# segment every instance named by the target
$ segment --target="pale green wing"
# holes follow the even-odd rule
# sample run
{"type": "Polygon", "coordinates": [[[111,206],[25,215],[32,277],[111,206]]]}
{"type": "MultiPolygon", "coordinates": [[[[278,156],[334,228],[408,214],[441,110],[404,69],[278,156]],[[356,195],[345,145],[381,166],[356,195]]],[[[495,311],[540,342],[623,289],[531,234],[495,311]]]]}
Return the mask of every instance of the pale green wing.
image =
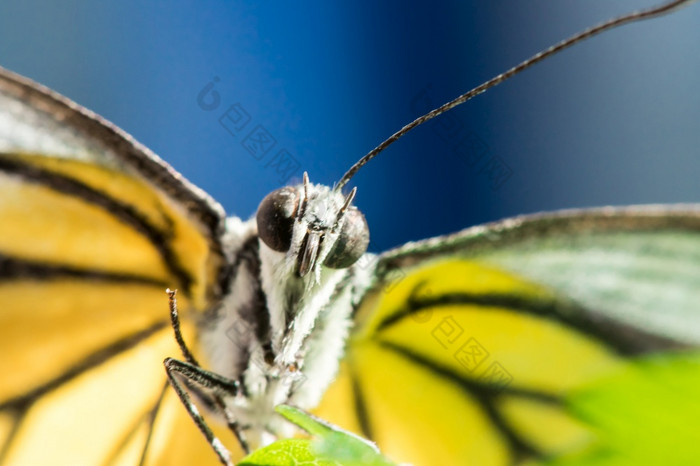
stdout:
{"type": "MultiPolygon", "coordinates": [[[[318,415],[372,439],[392,459],[417,465],[452,464],[495,466],[573,461],[584,464],[607,448],[612,464],[640,464],[625,462],[635,429],[645,429],[631,417],[612,419],[604,413],[654,409],[659,405],[648,393],[665,393],[663,388],[628,393],[625,408],[614,412],[610,407],[622,399],[619,387],[626,386],[625,371],[645,358],[662,352],[671,362],[674,352],[691,350],[700,340],[700,210],[699,206],[644,207],[574,211],[517,218],[405,246],[368,261],[358,262],[357,267],[375,271],[375,283],[360,301],[340,373],[319,408],[318,415]],[[609,424],[615,424],[623,433],[612,434],[609,424]],[[601,401],[595,406],[582,404],[593,399],[601,401]]],[[[656,383],[673,387],[676,372],[679,380],[698,380],[669,369],[666,380],[648,376],[656,383]]],[[[680,395],[663,407],[682,413],[689,400],[680,395]]],[[[655,444],[647,444],[645,451],[661,451],[677,437],[670,435],[655,444]]],[[[697,391],[699,386],[678,393],[697,391]]]]}
{"type": "Polygon", "coordinates": [[[406,245],[381,255],[379,263],[379,275],[407,268],[414,264],[444,256],[456,256],[494,265],[560,292],[594,313],[615,320],[642,331],[690,344],[700,344],[700,205],[652,205],[563,211],[559,213],[524,216],[468,229],[456,234],[406,245]]]}

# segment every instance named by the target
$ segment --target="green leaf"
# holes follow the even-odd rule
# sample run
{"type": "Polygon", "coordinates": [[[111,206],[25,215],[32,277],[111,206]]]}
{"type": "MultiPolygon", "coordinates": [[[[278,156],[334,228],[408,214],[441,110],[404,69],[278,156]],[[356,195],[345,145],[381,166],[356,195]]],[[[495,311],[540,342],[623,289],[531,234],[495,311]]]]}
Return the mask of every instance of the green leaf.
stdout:
{"type": "Polygon", "coordinates": [[[303,465],[332,466],[394,466],[394,464],[382,456],[375,444],[351,433],[343,430],[297,408],[285,405],[280,405],[275,409],[284,417],[311,434],[314,439],[283,439],[256,451],[247,457],[239,465],[244,466],[299,466],[303,465]]]}
{"type": "Polygon", "coordinates": [[[254,452],[239,463],[239,466],[312,466],[340,466],[340,463],[335,462],[322,459],[314,453],[311,440],[307,439],[282,439],[268,446],[254,452]]]}
{"type": "Polygon", "coordinates": [[[292,406],[281,405],[276,408],[277,412],[314,436],[312,446],[317,454],[322,458],[335,461],[344,466],[360,465],[381,466],[390,466],[394,464],[382,456],[375,444],[329,423],[319,418],[292,406]]]}
{"type": "Polygon", "coordinates": [[[575,458],[567,458],[548,464],[560,466],[604,466],[660,464],[667,465],[684,465],[697,464],[700,439],[700,353],[678,353],[659,355],[637,360],[624,369],[575,394],[568,400],[568,404],[576,415],[595,428],[598,440],[595,445],[575,458]]]}

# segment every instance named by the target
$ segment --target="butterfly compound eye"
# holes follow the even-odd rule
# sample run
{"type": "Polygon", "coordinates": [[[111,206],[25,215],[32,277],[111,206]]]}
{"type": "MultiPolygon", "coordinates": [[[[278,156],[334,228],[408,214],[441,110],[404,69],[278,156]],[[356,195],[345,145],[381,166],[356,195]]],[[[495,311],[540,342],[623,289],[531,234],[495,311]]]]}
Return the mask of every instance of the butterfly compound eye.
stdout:
{"type": "Polygon", "coordinates": [[[369,229],[363,214],[354,207],[350,207],[344,214],[343,223],[340,231],[339,236],[324,262],[327,267],[337,269],[348,267],[354,263],[366,252],[369,242],[369,229]]]}
{"type": "Polygon", "coordinates": [[[258,231],[258,235],[267,246],[276,251],[281,252],[285,252],[289,249],[291,242],[294,219],[298,208],[298,195],[296,190],[289,187],[285,187],[272,192],[265,197],[257,210],[256,219],[258,231]]]}

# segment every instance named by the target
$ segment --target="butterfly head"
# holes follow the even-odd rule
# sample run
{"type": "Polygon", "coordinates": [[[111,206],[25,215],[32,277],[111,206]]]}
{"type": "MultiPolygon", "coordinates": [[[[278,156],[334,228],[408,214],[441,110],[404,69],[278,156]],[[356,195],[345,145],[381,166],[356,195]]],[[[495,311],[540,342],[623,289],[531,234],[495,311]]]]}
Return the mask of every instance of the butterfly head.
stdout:
{"type": "Polygon", "coordinates": [[[256,217],[259,237],[266,246],[273,250],[286,255],[289,262],[294,264],[294,272],[300,279],[311,273],[318,275],[321,266],[336,269],[348,268],[366,252],[369,241],[369,230],[363,214],[355,207],[351,205],[356,192],[356,187],[347,195],[323,185],[316,185],[309,182],[308,175],[304,173],[303,184],[295,187],[285,187],[274,191],[264,198],[258,209],[256,217]]]}

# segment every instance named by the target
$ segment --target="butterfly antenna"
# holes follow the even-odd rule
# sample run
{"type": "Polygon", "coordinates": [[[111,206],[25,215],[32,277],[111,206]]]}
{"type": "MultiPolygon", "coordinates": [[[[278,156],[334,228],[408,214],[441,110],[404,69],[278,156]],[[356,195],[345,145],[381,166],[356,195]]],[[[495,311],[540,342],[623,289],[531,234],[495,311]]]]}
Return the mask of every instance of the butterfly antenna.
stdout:
{"type": "Polygon", "coordinates": [[[463,103],[497,85],[537,63],[575,44],[598,34],[619,26],[636,21],[657,17],[665,14],[694,2],[696,0],[674,0],[648,9],[638,10],[609,20],[580,32],[538,53],[469,91],[416,119],[402,128],[380,144],[357,162],[347,171],[333,189],[339,190],[350,180],[359,169],[394,142],[414,128],[439,115],[463,103]]]}

